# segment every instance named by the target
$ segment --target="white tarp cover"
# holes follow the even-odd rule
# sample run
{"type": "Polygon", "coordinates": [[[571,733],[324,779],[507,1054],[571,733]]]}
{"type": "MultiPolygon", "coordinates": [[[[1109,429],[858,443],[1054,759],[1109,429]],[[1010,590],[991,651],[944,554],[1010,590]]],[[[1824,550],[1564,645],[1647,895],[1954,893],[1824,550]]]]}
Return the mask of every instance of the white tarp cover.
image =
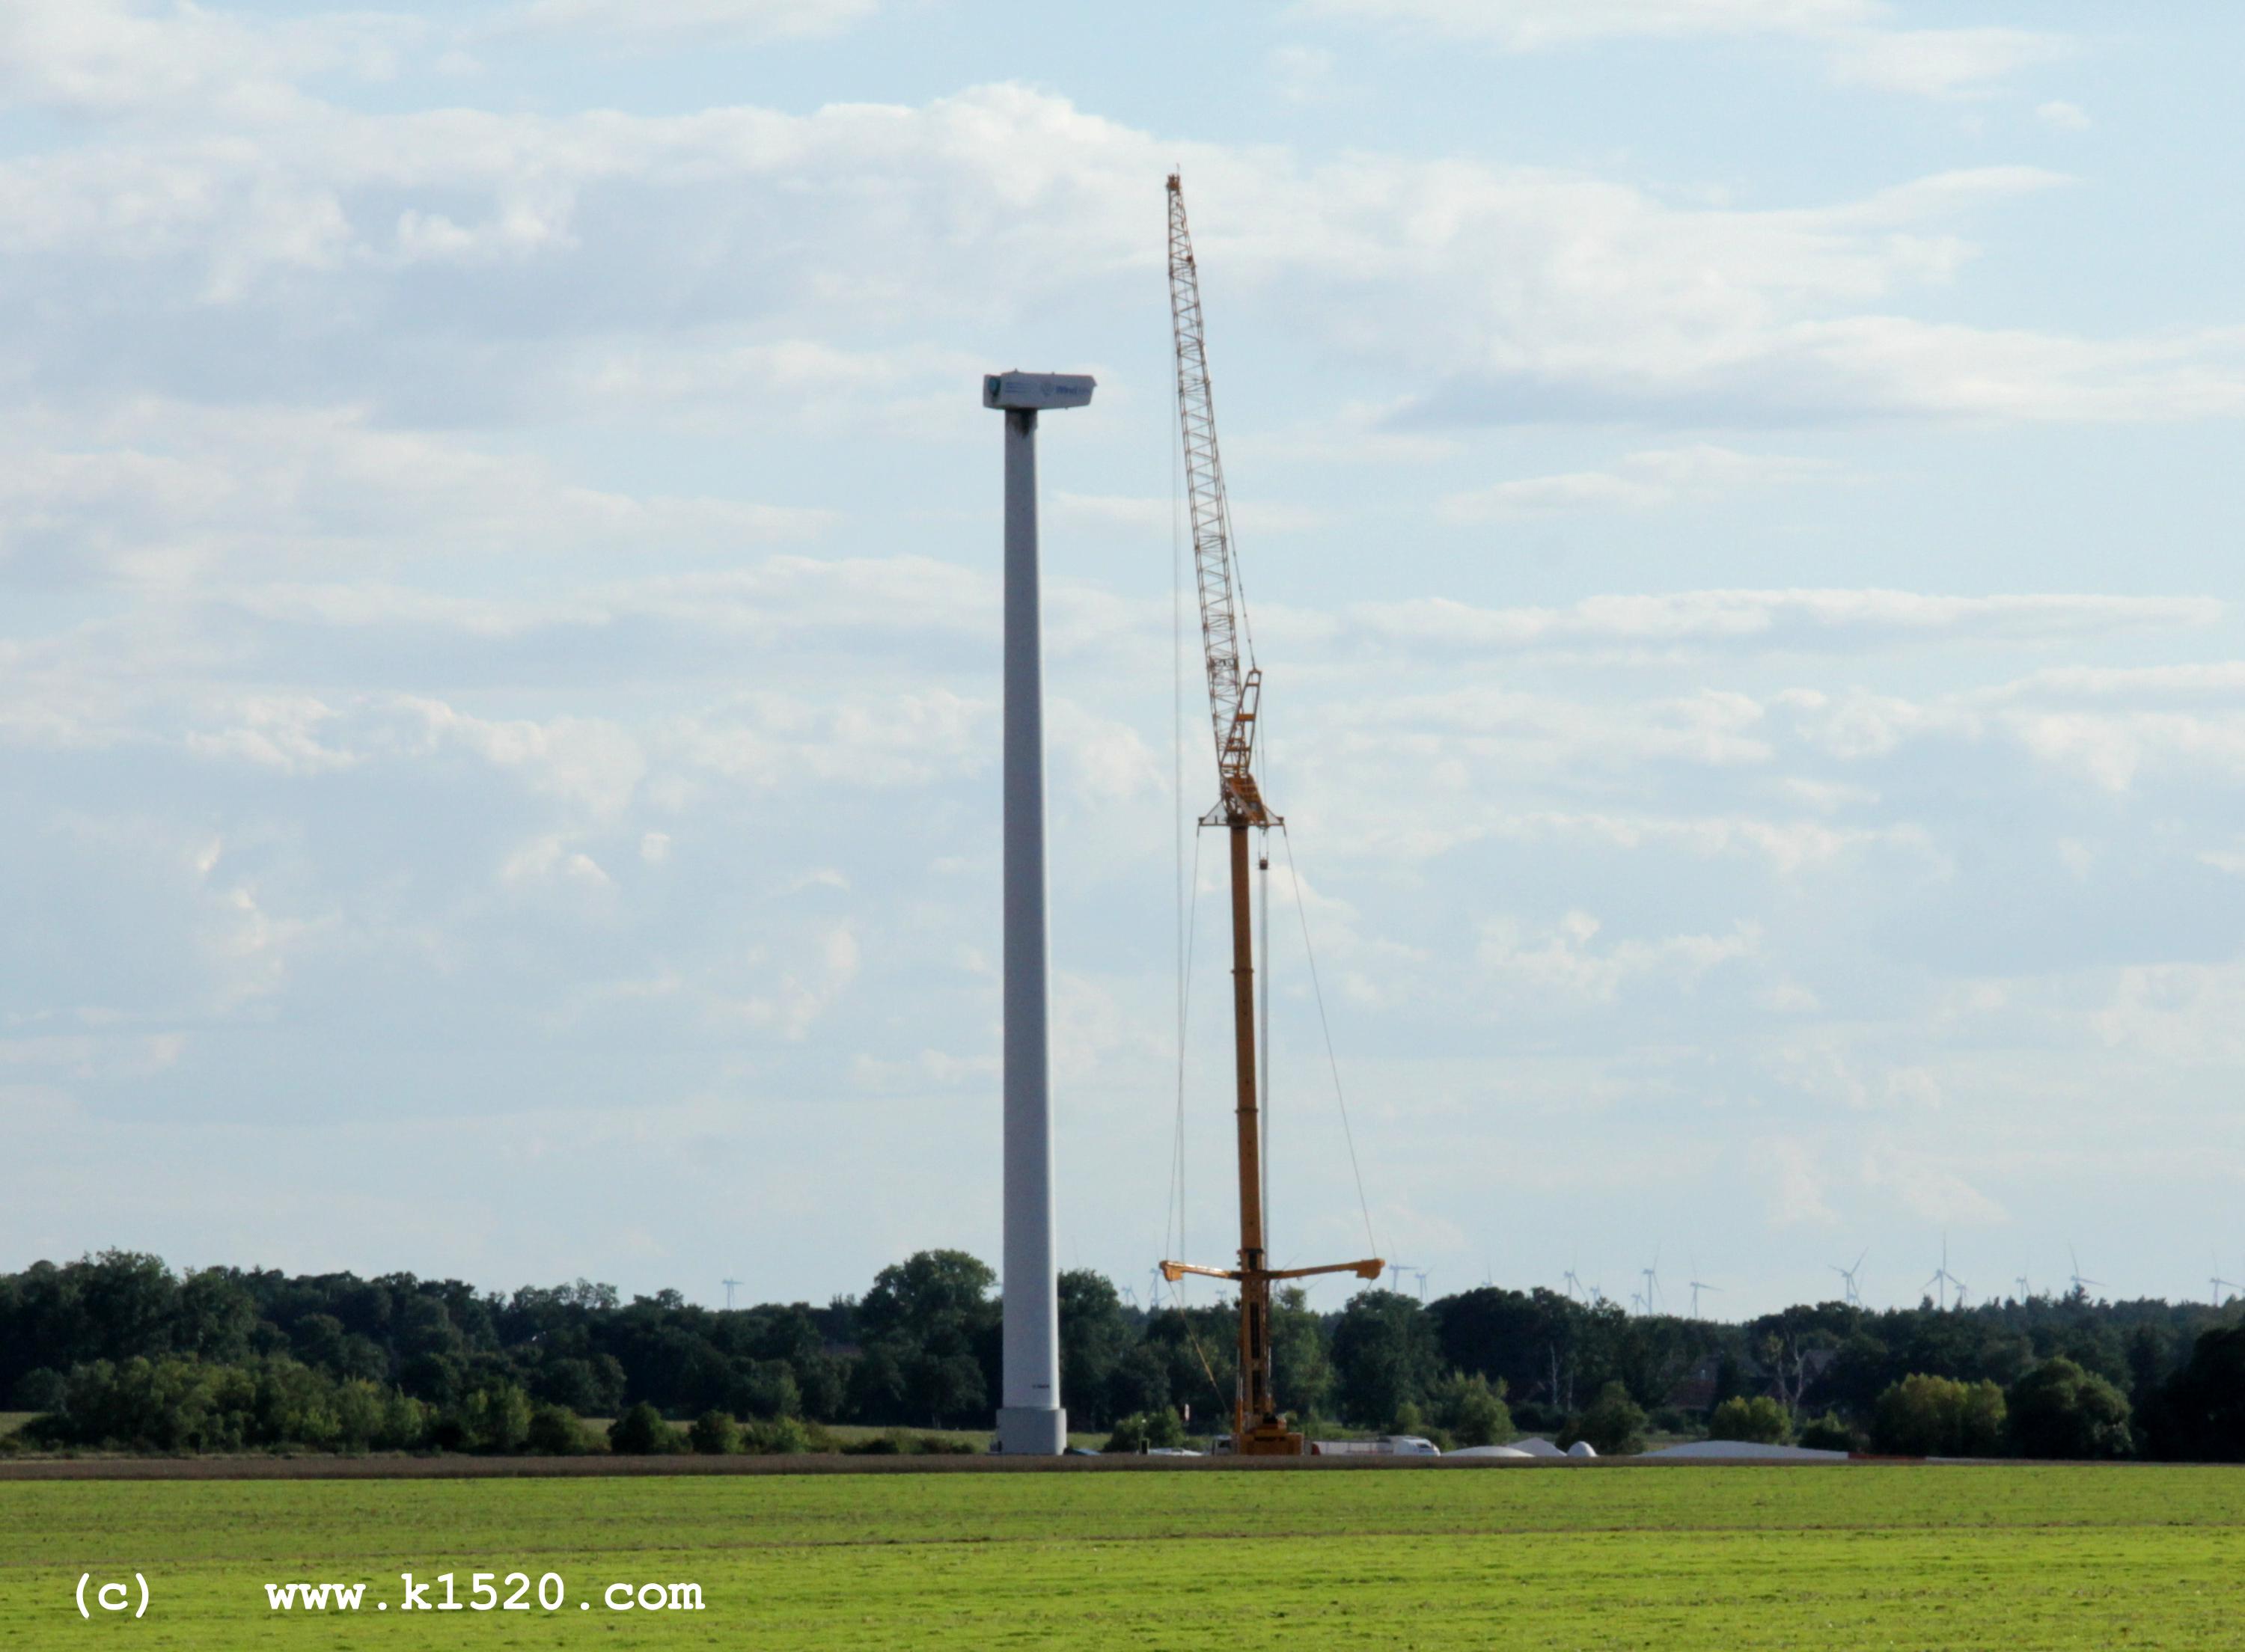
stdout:
{"type": "Polygon", "coordinates": [[[1846,1461],[1848,1454],[1843,1452],[1736,1441],[1709,1439],[1670,1446],[1644,1454],[1648,1458],[1674,1459],[1795,1461],[1846,1461]]]}

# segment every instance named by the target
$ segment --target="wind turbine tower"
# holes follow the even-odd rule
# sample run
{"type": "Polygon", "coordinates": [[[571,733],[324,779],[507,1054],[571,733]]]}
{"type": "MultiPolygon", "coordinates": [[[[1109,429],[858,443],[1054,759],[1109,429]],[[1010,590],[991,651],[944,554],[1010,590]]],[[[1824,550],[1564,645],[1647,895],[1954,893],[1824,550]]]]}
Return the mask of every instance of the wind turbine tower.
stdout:
{"type": "Polygon", "coordinates": [[[2093,1286],[2102,1288],[2102,1283],[2083,1276],[2079,1269],[2078,1255],[2072,1246],[2069,1244],[2069,1259],[2073,1269],[2068,1277],[2073,1293],[2086,1300],[2088,1288],[2093,1286]]]}
{"type": "Polygon", "coordinates": [[[1869,1251],[1866,1247],[1859,1256],[1856,1263],[1849,1268],[1830,1263],[1830,1269],[1841,1275],[1843,1281],[1843,1304],[1860,1308],[1862,1304],[1858,1286],[1858,1274],[1869,1251]]]}
{"type": "Polygon", "coordinates": [[[1700,1317],[1699,1302],[1699,1293],[1703,1290],[1720,1295],[1722,1288],[1695,1280],[1689,1281],[1691,1295],[1691,1317],[1696,1320],[1700,1317]]]}
{"type": "Polygon", "coordinates": [[[734,1295],[736,1287],[744,1282],[729,1277],[721,1281],[726,1291],[726,1308],[728,1311],[733,1310],[735,1299],[734,1295]]]}
{"type": "Polygon", "coordinates": [[[1040,412],[1088,406],[1095,384],[1090,376],[1009,372],[985,376],[982,404],[1004,414],[1002,780],[1002,1042],[1003,1164],[1001,1390],[996,1445],[1003,1453],[1058,1456],[1066,1450],[1066,1415],[1061,1405],[1053,1220],[1042,658],[1035,436],[1040,412]]]}
{"type": "Polygon", "coordinates": [[[1960,1309],[1964,1306],[1965,1284],[1949,1271],[1945,1232],[1942,1242],[1941,1263],[1935,1275],[1926,1282],[1926,1286],[1936,1288],[1937,1291],[1937,1306],[1945,1310],[1948,1306],[1948,1291],[1953,1286],[1957,1297],[1957,1306],[1960,1309]]]}

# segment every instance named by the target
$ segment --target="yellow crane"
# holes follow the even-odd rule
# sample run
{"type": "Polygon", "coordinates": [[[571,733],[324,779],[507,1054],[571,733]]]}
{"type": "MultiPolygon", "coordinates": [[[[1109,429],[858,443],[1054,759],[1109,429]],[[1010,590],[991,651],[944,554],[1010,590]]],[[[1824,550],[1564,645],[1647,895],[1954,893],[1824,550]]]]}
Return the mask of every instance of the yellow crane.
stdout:
{"type": "Polygon", "coordinates": [[[1267,809],[1254,772],[1261,680],[1245,629],[1213,410],[1198,280],[1178,173],[1167,179],[1170,280],[1177,366],[1179,418],[1219,788],[1218,798],[1200,825],[1225,829],[1229,841],[1239,1215],[1238,1264],[1229,1269],[1164,1260],[1160,1271],[1173,1284],[1188,1273],[1236,1282],[1239,1288],[1238,1374],[1232,1431],[1233,1450],[1250,1455],[1299,1455],[1305,1445],[1277,1408],[1270,1331],[1272,1282],[1348,1271],[1376,1282],[1385,1265],[1379,1258],[1284,1270],[1268,1268],[1264,1214],[1255,1025],[1248,836],[1284,823],[1267,809]]]}

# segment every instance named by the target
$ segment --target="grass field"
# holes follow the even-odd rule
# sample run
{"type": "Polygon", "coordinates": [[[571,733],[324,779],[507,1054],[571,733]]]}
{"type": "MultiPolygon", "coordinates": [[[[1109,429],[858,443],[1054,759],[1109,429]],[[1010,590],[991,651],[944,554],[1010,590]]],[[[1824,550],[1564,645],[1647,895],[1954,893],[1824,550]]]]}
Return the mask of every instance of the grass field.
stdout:
{"type": "Polygon", "coordinates": [[[71,1601],[78,1579],[147,1574],[153,1601],[146,1620],[109,1630],[145,1649],[677,1647],[1234,1648],[1330,1646],[1566,1648],[2197,1648],[2245,1641],[2245,1472],[2212,1467],[1862,1466],[1813,1468],[1511,1468],[1356,1473],[966,1474],[558,1480],[0,1483],[0,1649],[49,1648],[90,1631],[71,1601]],[[560,1574],[570,1593],[560,1612],[404,1613],[398,1607],[401,1571],[454,1573],[464,1597],[471,1571],[560,1574]],[[273,1612],[261,1585],[295,1578],[371,1583],[357,1614],[273,1612]],[[607,1612],[599,1591],[617,1582],[698,1582],[707,1605],[701,1613],[607,1612]]]}

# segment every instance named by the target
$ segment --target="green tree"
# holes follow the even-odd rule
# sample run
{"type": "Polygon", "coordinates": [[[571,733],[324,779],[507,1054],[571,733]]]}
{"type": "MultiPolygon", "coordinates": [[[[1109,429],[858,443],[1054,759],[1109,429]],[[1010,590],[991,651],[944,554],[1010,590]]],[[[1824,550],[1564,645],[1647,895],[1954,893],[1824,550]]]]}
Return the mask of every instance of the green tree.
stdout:
{"type": "Polygon", "coordinates": [[[963,1351],[979,1329],[994,1322],[999,1304],[989,1296],[996,1277],[987,1265],[964,1251],[941,1249],[919,1252],[901,1263],[883,1269],[858,1309],[859,1321],[869,1336],[898,1335],[916,1346],[942,1352],[963,1351]]]}
{"type": "Polygon", "coordinates": [[[1420,1404],[1436,1378],[1439,1368],[1434,1323],[1418,1301],[1394,1292],[1368,1290],[1351,1298],[1334,1329],[1332,1352],[1338,1404],[1345,1419],[1376,1428],[1388,1425],[1407,1405],[1420,1404]]]}
{"type": "Polygon", "coordinates": [[[777,1360],[752,1361],[746,1371],[739,1374],[728,1391],[730,1409],[753,1418],[799,1417],[804,1412],[802,1396],[790,1365],[777,1360]]]}
{"type": "Polygon", "coordinates": [[[1119,1419],[1135,1413],[1170,1408],[1170,1395],[1168,1367],[1158,1349],[1141,1341],[1126,1350],[1109,1374],[1105,1399],[1105,1414],[1119,1419]]]}
{"type": "Polygon", "coordinates": [[[1160,1357],[1164,1369],[1169,1402],[1190,1418],[1197,1415],[1228,1428],[1236,1383],[1237,1310],[1228,1304],[1161,1309],[1148,1317],[1144,1344],[1160,1357]]]}
{"type": "Polygon", "coordinates": [[[1481,1373],[1466,1374],[1455,1371],[1433,1386],[1428,1405],[1435,1424],[1456,1447],[1503,1444],[1512,1439],[1515,1432],[1510,1414],[1504,1400],[1504,1387],[1502,1378],[1494,1386],[1481,1373]]]}
{"type": "Polygon", "coordinates": [[[2129,1401],[2112,1382],[2063,1357],[2050,1358],[2016,1381],[2006,1392],[2006,1408],[2012,1441],[2019,1454],[2033,1458],[2072,1459],[2119,1458],[2134,1454],[2129,1401]]]}
{"type": "Polygon", "coordinates": [[[632,1405],[609,1426],[608,1434],[611,1451],[620,1454],[643,1455],[666,1453],[678,1450],[680,1443],[675,1432],[650,1404],[643,1401],[632,1405]]]}
{"type": "Polygon", "coordinates": [[[50,1368],[39,1367],[31,1371],[19,1379],[10,1395],[10,1404],[13,1409],[24,1412],[44,1412],[58,1409],[63,1405],[67,1388],[66,1380],[61,1373],[50,1368]]]}
{"type": "Polygon", "coordinates": [[[802,1422],[794,1418],[783,1416],[751,1422],[741,1432],[743,1450],[764,1454],[800,1454],[810,1451],[812,1444],[809,1432],[802,1422]]]}
{"type": "Polygon", "coordinates": [[[2160,1456],[2171,1459],[2231,1462],[2245,1461],[2245,1324],[2208,1330],[2196,1339],[2190,1358],[2165,1386],[2149,1419],[2153,1445],[2160,1456]]]}
{"type": "Polygon", "coordinates": [[[437,1425],[439,1440],[451,1448],[488,1453],[507,1453],[520,1451],[527,1440],[532,1405],[521,1386],[508,1380],[488,1380],[475,1387],[440,1413],[437,1425]]]}
{"type": "Polygon", "coordinates": [[[1577,1439],[1587,1441],[1600,1456],[1635,1455],[1644,1451],[1646,1415],[1621,1381],[1607,1382],[1597,1398],[1563,1433],[1559,1443],[1569,1446],[1577,1439]]]}
{"type": "MultiPolygon", "coordinates": [[[[237,1363],[249,1357],[258,1317],[255,1301],[241,1283],[224,1269],[212,1267],[187,1276],[180,1285],[179,1323],[172,1340],[183,1351],[194,1353],[207,1361],[237,1363]]],[[[386,1368],[366,1375],[378,1378],[389,1375],[386,1368]]]]}
{"type": "Polygon", "coordinates": [[[1137,1452],[1149,1447],[1181,1448],[1187,1438],[1182,1420],[1175,1411],[1164,1408],[1150,1412],[1133,1414],[1119,1418],[1102,1451],[1112,1453],[1137,1452]]]}
{"type": "Polygon", "coordinates": [[[908,1392],[904,1356],[910,1350],[901,1343],[878,1342],[867,1346],[851,1364],[848,1378],[849,1414],[865,1423],[892,1422],[908,1414],[908,1392]]]}
{"type": "Polygon", "coordinates": [[[575,1414],[564,1406],[542,1402],[532,1408],[526,1441],[526,1450],[535,1454],[546,1456],[575,1455],[584,1449],[583,1432],[575,1414]]]}
{"type": "Polygon", "coordinates": [[[1715,1405],[1709,1420],[1709,1437],[1713,1439],[1772,1445],[1786,1444],[1791,1434],[1790,1418],[1775,1400],[1767,1396],[1735,1396],[1715,1405]]]}
{"type": "Polygon", "coordinates": [[[942,1357],[925,1356],[912,1362],[906,1373],[911,1405],[937,1429],[985,1413],[988,1410],[983,1370],[975,1359],[963,1353],[942,1357]]]}
{"type": "Polygon", "coordinates": [[[1280,1289],[1272,1303],[1271,1324],[1274,1391],[1280,1411],[1299,1421],[1324,1414],[1332,1405],[1334,1376],[1319,1317],[1308,1306],[1306,1292],[1299,1285],[1280,1289]]]}
{"type": "Polygon", "coordinates": [[[1854,1432],[1836,1412],[1828,1412],[1822,1416],[1811,1419],[1801,1426],[1797,1442],[1802,1446],[1817,1450],[1851,1451],[1857,1449],[1857,1440],[1854,1432]]]}
{"type": "Polygon", "coordinates": [[[2003,1391],[1989,1379],[1971,1383],[1923,1373],[1912,1373],[1881,1393],[1874,1407],[1872,1431],[1875,1448],[1883,1453],[1914,1456],[1991,1456],[2001,1452],[2005,1435],[2005,1407],[2003,1391]]]}
{"type": "Polygon", "coordinates": [[[694,1420],[688,1432],[688,1443],[696,1453],[716,1455],[732,1454],[740,1449],[741,1432],[734,1418],[721,1411],[712,1409],[704,1412],[694,1420]]]}
{"type": "Polygon", "coordinates": [[[1104,1276],[1085,1269],[1061,1271],[1057,1281],[1061,1389],[1073,1418],[1079,1416],[1086,1427],[1097,1427],[1108,1420],[1107,1399],[1111,1377],[1134,1339],[1116,1290],[1104,1276]]]}

